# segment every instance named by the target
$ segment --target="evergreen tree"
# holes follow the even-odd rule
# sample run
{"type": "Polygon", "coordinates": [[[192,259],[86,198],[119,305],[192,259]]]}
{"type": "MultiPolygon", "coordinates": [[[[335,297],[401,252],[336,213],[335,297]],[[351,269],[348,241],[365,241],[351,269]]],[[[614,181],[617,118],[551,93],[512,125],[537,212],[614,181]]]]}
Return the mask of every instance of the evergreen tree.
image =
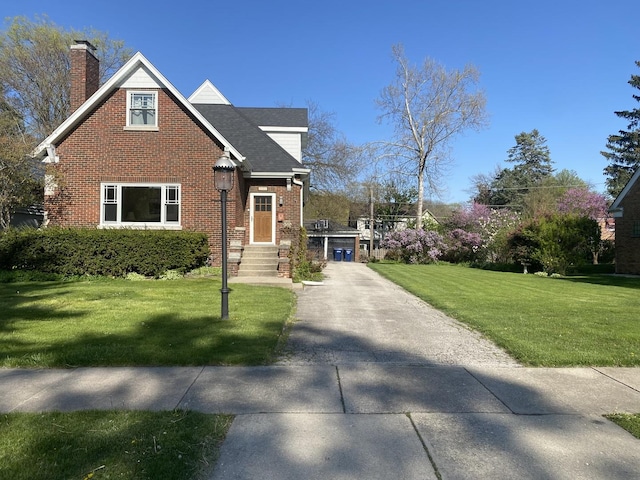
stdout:
{"type": "Polygon", "coordinates": [[[482,189],[481,195],[476,196],[476,202],[483,203],[493,206],[507,206],[522,209],[524,205],[524,199],[529,192],[530,188],[538,185],[553,174],[552,162],[549,149],[546,145],[546,139],[535,129],[529,133],[525,132],[515,135],[516,145],[509,149],[507,161],[515,164],[513,168],[505,168],[496,172],[492,181],[488,185],[481,180],[479,185],[482,189]]]}
{"type": "MultiPolygon", "coordinates": [[[[640,107],[634,109],[614,112],[618,117],[626,119],[629,123],[626,130],[622,130],[608,137],[606,146],[607,150],[600,153],[608,160],[609,164],[604,170],[604,174],[608,177],[606,181],[608,191],[614,198],[619,194],[640,164],[640,107]]],[[[640,75],[632,75],[628,82],[633,88],[640,89],[640,75]]],[[[640,95],[633,95],[633,99],[640,102],[640,95]]],[[[640,61],[636,61],[636,66],[640,67],[640,61]]]]}
{"type": "Polygon", "coordinates": [[[515,164],[514,171],[530,185],[534,185],[553,173],[549,149],[546,145],[546,138],[541,135],[536,128],[529,133],[523,132],[515,136],[516,145],[508,150],[508,156],[507,161],[515,164]]]}

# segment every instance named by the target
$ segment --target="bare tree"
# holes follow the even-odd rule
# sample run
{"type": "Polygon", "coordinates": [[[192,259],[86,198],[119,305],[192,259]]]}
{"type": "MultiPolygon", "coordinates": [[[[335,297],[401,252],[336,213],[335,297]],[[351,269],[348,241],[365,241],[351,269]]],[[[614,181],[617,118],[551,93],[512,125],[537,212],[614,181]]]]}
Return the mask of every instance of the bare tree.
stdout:
{"type": "Polygon", "coordinates": [[[336,193],[344,190],[346,186],[358,172],[358,166],[360,162],[360,148],[350,144],[342,134],[335,128],[334,119],[335,114],[321,110],[317,103],[308,100],[307,104],[309,119],[309,127],[307,144],[303,151],[303,164],[311,170],[312,187],[317,191],[336,193]]]}
{"type": "Polygon", "coordinates": [[[131,52],[122,41],[111,40],[106,33],[89,29],[81,31],[63,29],[44,17],[38,17],[35,22],[24,17],[8,18],[8,25],[5,31],[0,34],[0,85],[4,86],[6,99],[21,116],[28,133],[37,141],[42,140],[70,115],[70,76],[69,47],[77,40],[82,39],[89,40],[97,49],[96,54],[100,61],[101,83],[107,78],[131,56],[131,52]]]}
{"type": "Polygon", "coordinates": [[[417,177],[418,200],[416,215],[417,225],[421,225],[426,181],[431,192],[438,192],[437,183],[449,157],[450,144],[453,138],[467,129],[480,129],[486,122],[484,94],[477,87],[479,76],[477,69],[469,64],[461,70],[448,70],[434,60],[427,58],[420,68],[410,64],[401,45],[394,45],[391,53],[398,65],[395,80],[383,90],[376,102],[382,113],[378,120],[386,120],[394,126],[394,134],[392,140],[383,143],[386,157],[396,162],[398,171],[417,177]]]}

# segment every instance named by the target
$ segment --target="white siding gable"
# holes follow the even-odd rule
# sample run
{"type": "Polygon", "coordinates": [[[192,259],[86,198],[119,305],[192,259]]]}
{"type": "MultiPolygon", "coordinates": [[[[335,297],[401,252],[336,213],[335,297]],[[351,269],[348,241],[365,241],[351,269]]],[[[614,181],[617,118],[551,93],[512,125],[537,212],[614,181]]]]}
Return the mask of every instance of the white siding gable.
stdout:
{"type": "Polygon", "coordinates": [[[277,143],[299,162],[302,163],[302,152],[301,137],[300,133],[291,133],[275,132],[265,131],[269,137],[277,143]]]}
{"type": "Polygon", "coordinates": [[[230,105],[230,103],[212,83],[207,79],[188,99],[189,102],[193,104],[219,104],[230,105]]]}
{"type": "Polygon", "coordinates": [[[149,70],[144,66],[142,65],[125,78],[121,84],[121,88],[134,89],[164,88],[164,86],[160,80],[149,70]]]}
{"type": "Polygon", "coordinates": [[[266,126],[260,126],[259,128],[263,131],[273,140],[277,143],[299,162],[302,163],[302,135],[309,130],[305,127],[304,128],[298,127],[266,126]]]}

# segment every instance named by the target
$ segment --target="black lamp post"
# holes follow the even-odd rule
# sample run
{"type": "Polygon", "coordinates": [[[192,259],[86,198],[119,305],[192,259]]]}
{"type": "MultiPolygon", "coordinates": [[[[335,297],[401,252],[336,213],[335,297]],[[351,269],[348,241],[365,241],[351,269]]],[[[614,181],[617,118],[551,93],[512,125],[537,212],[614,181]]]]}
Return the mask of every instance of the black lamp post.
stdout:
{"type": "Polygon", "coordinates": [[[226,321],[229,317],[228,306],[228,298],[229,290],[227,284],[227,219],[226,214],[227,192],[232,190],[234,182],[234,174],[235,166],[229,156],[229,152],[225,151],[213,167],[214,175],[214,185],[221,195],[221,211],[222,233],[222,278],[221,299],[221,319],[226,321]]]}

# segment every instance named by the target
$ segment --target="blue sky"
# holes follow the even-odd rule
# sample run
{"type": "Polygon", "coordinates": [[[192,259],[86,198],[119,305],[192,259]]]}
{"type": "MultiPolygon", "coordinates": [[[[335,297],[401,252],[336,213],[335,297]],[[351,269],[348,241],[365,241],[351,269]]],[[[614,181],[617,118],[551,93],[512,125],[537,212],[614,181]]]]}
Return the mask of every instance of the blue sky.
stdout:
{"type": "Polygon", "coordinates": [[[452,142],[452,164],[445,180],[443,202],[467,201],[471,175],[492,172],[497,165],[503,165],[516,134],[536,128],[546,138],[556,170],[571,169],[601,192],[605,190],[602,170],[607,164],[599,152],[604,149],[607,136],[628,126],[612,112],[637,107],[631,95],[638,92],[626,84],[632,74],[640,74],[633,61],[640,60],[640,39],[637,28],[640,5],[637,0],[539,0],[530,3],[516,0],[325,0],[318,2],[283,0],[210,0],[156,1],[145,4],[121,0],[91,2],[71,0],[26,0],[2,3],[1,16],[47,14],[56,24],[69,28],[91,27],[108,32],[111,38],[122,40],[135,51],[140,51],[187,97],[207,78],[236,106],[304,106],[309,99],[335,115],[336,127],[355,144],[385,139],[390,128],[375,121],[379,113],[374,103],[383,87],[393,80],[396,67],[391,58],[391,45],[403,43],[407,57],[416,64],[428,56],[453,69],[472,63],[481,71],[481,85],[486,95],[490,126],[481,132],[470,132],[452,142]]]}

